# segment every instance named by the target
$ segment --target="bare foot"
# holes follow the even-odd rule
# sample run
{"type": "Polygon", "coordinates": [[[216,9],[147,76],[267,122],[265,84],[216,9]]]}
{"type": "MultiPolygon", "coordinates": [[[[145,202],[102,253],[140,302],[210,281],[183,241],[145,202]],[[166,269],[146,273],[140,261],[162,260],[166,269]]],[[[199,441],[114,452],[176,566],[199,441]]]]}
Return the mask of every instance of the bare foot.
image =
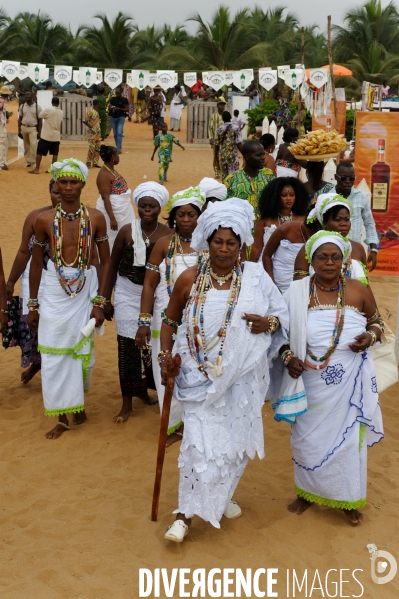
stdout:
{"type": "Polygon", "coordinates": [[[37,372],[39,372],[41,368],[41,364],[31,364],[21,375],[21,382],[26,385],[33,378],[37,372]]]}
{"type": "Polygon", "coordinates": [[[310,502],[300,497],[297,497],[297,498],[294,502],[289,505],[287,509],[292,513],[294,513],[298,515],[302,515],[312,504],[312,502],[310,502]]]}
{"type": "Polygon", "coordinates": [[[170,447],[172,445],[177,442],[182,440],[183,437],[184,425],[182,424],[179,429],[172,434],[167,437],[166,444],[166,448],[170,447]]]}
{"type": "Polygon", "coordinates": [[[114,422],[118,423],[122,423],[125,422],[132,413],[132,409],[127,409],[124,407],[123,406],[119,414],[113,418],[114,422]]]}
{"type": "Polygon", "coordinates": [[[63,416],[59,416],[59,421],[55,427],[45,434],[45,437],[49,439],[58,439],[66,430],[70,430],[69,423],[67,418],[66,415],[61,415],[63,416]]]}
{"type": "Polygon", "coordinates": [[[150,405],[151,406],[159,404],[157,399],[153,399],[149,396],[147,392],[144,393],[146,394],[138,395],[138,396],[146,405],[150,405]]]}
{"type": "Polygon", "coordinates": [[[356,525],[360,523],[363,519],[363,514],[361,513],[356,509],[348,510],[344,509],[343,511],[351,523],[356,525]]]}
{"type": "Polygon", "coordinates": [[[80,425],[87,421],[87,417],[85,412],[83,409],[83,411],[76,413],[73,414],[73,420],[74,424],[80,425]]]}

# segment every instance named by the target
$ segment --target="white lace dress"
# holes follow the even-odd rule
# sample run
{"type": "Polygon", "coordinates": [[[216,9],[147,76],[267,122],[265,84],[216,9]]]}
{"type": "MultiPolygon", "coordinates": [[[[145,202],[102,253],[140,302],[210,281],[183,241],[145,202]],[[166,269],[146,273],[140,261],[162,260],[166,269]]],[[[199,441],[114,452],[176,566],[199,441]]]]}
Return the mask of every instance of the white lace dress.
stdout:
{"type": "Polygon", "coordinates": [[[258,261],[262,263],[263,253],[263,252],[268,241],[273,232],[277,229],[277,225],[272,224],[270,227],[266,226],[264,227],[263,242],[263,247],[259,258],[258,261]]]}
{"type": "MultiPolygon", "coordinates": [[[[227,332],[223,355],[223,375],[215,378],[210,372],[208,380],[199,370],[198,365],[189,352],[185,321],[179,329],[173,353],[180,353],[182,360],[181,372],[176,379],[174,396],[183,407],[184,433],[179,460],[180,475],[179,494],[179,506],[175,513],[183,513],[188,518],[197,515],[220,529],[219,522],[235,490],[249,458],[264,457],[264,444],[262,414],[262,406],[269,383],[269,359],[275,355],[286,338],[288,315],[285,303],[280,293],[260,264],[246,262],[240,296],[227,332]],[[273,335],[264,333],[257,335],[251,334],[242,318],[243,313],[273,314],[280,318],[283,327],[273,335]]],[[[210,289],[207,294],[204,310],[204,330],[207,341],[214,338],[223,322],[229,291],[210,289]]],[[[207,353],[210,361],[214,364],[220,348],[218,344],[207,353]]]]}
{"type": "Polygon", "coordinates": [[[292,243],[286,239],[282,239],[273,257],[273,273],[276,284],[282,294],[289,288],[290,284],[293,280],[293,275],[296,256],[304,244],[302,243],[292,243]]]}

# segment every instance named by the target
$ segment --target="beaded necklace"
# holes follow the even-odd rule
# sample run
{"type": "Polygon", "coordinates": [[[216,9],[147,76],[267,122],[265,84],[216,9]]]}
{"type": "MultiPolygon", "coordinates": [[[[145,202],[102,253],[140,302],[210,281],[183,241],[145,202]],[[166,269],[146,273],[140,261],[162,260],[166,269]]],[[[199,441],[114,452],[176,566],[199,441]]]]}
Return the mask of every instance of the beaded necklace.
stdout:
{"type": "Polygon", "coordinates": [[[207,370],[209,366],[212,376],[221,376],[223,373],[222,367],[223,349],[226,336],[226,331],[231,319],[234,308],[237,302],[240,291],[242,274],[241,264],[238,260],[232,271],[232,280],[230,288],[230,294],[228,299],[222,324],[216,336],[208,343],[205,337],[204,322],[204,310],[206,299],[206,294],[209,289],[213,287],[211,274],[210,257],[206,261],[199,265],[186,307],[185,316],[186,335],[191,356],[197,362],[199,370],[203,373],[206,378],[209,378],[207,370]],[[207,352],[216,346],[220,341],[220,345],[218,354],[215,364],[211,363],[208,358],[207,352]],[[191,307],[192,309],[192,315],[190,320],[191,307]]]}
{"type": "MultiPolygon", "coordinates": [[[[333,354],[338,344],[344,326],[345,306],[345,278],[341,273],[339,276],[336,317],[330,346],[324,356],[318,357],[312,354],[308,347],[306,348],[306,352],[312,360],[321,364],[314,365],[305,359],[306,365],[313,369],[322,369],[326,367],[332,354],[333,354]]],[[[316,278],[314,274],[310,281],[309,305],[313,297],[316,306],[321,305],[317,295],[316,284],[316,278]]]]}
{"type": "Polygon", "coordinates": [[[281,224],[288,223],[286,222],[291,222],[292,220],[293,213],[291,211],[290,214],[286,216],[284,216],[280,214],[278,214],[278,218],[281,222],[281,224]]]}
{"type": "Polygon", "coordinates": [[[210,275],[213,280],[216,280],[220,287],[221,286],[225,283],[225,282],[231,278],[232,278],[234,270],[233,270],[229,273],[226,275],[219,275],[213,271],[213,270],[210,266],[210,275]]]}
{"type": "Polygon", "coordinates": [[[53,219],[51,226],[51,241],[53,252],[53,261],[58,279],[61,286],[69,297],[74,297],[83,289],[86,279],[86,270],[89,259],[91,243],[90,224],[90,218],[88,210],[82,203],[80,206],[80,220],[78,228],[78,234],[77,251],[75,259],[70,263],[66,263],[62,254],[63,234],[61,202],[54,208],[53,219]],[[70,277],[64,273],[64,267],[72,267],[77,261],[77,271],[75,276],[70,277]],[[73,292],[71,288],[77,282],[77,288],[73,292]]]}
{"type": "MultiPolygon", "coordinates": [[[[184,261],[184,253],[181,244],[181,238],[185,241],[192,241],[190,240],[186,240],[180,237],[179,233],[174,233],[170,241],[167,253],[165,257],[166,267],[165,272],[165,276],[167,287],[168,295],[170,296],[172,292],[174,285],[176,281],[176,259],[177,253],[181,255],[186,268],[190,266],[184,261]]],[[[198,255],[198,265],[202,262],[203,258],[203,254],[201,251],[198,255]]]]}
{"type": "Polygon", "coordinates": [[[61,209],[61,213],[62,217],[70,221],[72,221],[79,217],[81,212],[81,208],[79,208],[76,212],[72,213],[69,213],[61,209]]]}

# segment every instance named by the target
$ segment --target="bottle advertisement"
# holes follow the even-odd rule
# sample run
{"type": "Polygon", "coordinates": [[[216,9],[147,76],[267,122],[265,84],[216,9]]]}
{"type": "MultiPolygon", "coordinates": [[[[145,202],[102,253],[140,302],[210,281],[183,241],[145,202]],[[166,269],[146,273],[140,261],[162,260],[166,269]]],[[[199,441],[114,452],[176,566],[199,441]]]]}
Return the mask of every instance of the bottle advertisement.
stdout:
{"type": "Polygon", "coordinates": [[[397,135],[399,124],[399,113],[385,113],[373,111],[375,112],[358,112],[356,126],[355,160],[356,186],[364,187],[364,179],[371,193],[370,203],[379,238],[379,249],[377,267],[372,274],[389,275],[399,275],[399,153],[399,143],[397,135]]]}

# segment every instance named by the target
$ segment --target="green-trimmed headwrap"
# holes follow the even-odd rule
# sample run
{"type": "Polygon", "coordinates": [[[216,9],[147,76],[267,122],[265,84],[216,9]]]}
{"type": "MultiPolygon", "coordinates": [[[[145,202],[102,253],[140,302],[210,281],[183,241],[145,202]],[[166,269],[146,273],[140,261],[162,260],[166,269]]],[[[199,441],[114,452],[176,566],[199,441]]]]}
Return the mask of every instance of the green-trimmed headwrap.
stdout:
{"type": "Polygon", "coordinates": [[[310,264],[314,253],[321,245],[328,243],[333,243],[339,248],[343,256],[343,264],[347,262],[352,250],[351,244],[348,238],[343,236],[337,232],[322,230],[310,237],[306,243],[305,248],[305,257],[310,264]]]}
{"type": "Polygon", "coordinates": [[[206,197],[203,191],[198,187],[190,187],[190,188],[180,191],[173,195],[169,200],[166,206],[167,212],[169,213],[175,208],[179,206],[183,206],[188,204],[192,204],[196,206],[201,210],[205,202],[206,197]]]}
{"type": "Polygon", "coordinates": [[[321,194],[318,198],[314,207],[307,217],[307,221],[308,223],[312,222],[317,219],[324,228],[323,215],[334,206],[340,206],[348,208],[351,218],[353,214],[352,206],[352,202],[348,199],[341,195],[334,192],[335,193],[331,193],[321,194]]]}
{"type": "Polygon", "coordinates": [[[65,176],[70,177],[74,177],[82,181],[82,182],[86,182],[88,175],[88,169],[86,165],[82,162],[78,160],[73,158],[69,158],[64,160],[53,163],[50,167],[48,171],[56,182],[60,177],[65,176]]]}

